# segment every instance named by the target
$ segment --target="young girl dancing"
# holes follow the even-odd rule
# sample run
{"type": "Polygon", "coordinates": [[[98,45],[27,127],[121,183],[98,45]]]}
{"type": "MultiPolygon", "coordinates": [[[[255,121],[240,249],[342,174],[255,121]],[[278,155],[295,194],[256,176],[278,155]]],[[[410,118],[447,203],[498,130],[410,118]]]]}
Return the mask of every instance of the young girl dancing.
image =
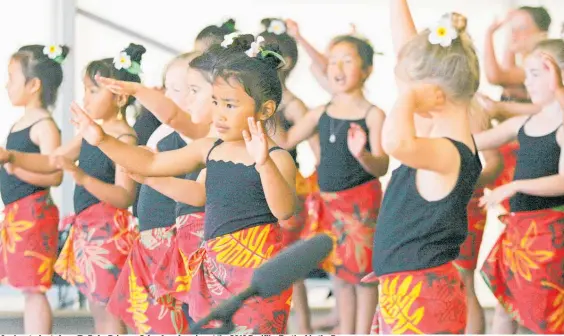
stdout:
{"type": "MultiPolygon", "coordinates": [[[[47,175],[37,174],[9,164],[14,160],[11,151],[31,153],[51,154],[61,143],[60,133],[49,111],[55,104],[58,90],[63,80],[62,64],[70,49],[65,46],[28,45],[20,48],[11,58],[8,67],[8,82],[6,86],[9,98],[13,106],[24,108],[24,116],[13,125],[7,138],[6,149],[0,149],[0,161],[5,164],[0,171],[0,189],[4,206],[4,219],[1,223],[1,231],[0,250],[2,254],[0,261],[0,278],[12,286],[23,291],[25,296],[24,325],[25,332],[31,334],[51,333],[52,323],[51,309],[45,293],[51,287],[53,275],[53,265],[57,257],[59,213],[50,196],[49,188],[61,184],[63,174],[59,172],[47,175]]],[[[32,159],[31,164],[40,164],[32,159]]]]}
{"type": "Polygon", "coordinates": [[[453,264],[467,235],[468,218],[466,207],[473,193],[482,168],[470,129],[470,103],[479,85],[479,65],[476,53],[458,15],[446,15],[433,27],[417,34],[406,0],[390,0],[393,37],[398,62],[395,69],[396,79],[400,93],[392,111],[387,117],[382,136],[384,150],[403,164],[393,172],[384,197],[378,221],[378,229],[374,237],[374,272],[380,282],[379,317],[380,330],[384,333],[406,334],[465,333],[467,310],[463,283],[459,273],[453,264]]]}
{"type": "MultiPolygon", "coordinates": [[[[75,106],[73,115],[82,135],[93,145],[99,148],[130,171],[146,176],[173,176],[193,171],[205,165],[207,169],[205,184],[206,220],[202,247],[192,254],[188,261],[192,272],[189,285],[190,295],[190,316],[197,321],[209,313],[213,307],[249,285],[254,270],[279,251],[282,247],[278,221],[290,218],[295,212],[295,166],[290,155],[276,146],[264,133],[262,123],[272,120],[282,96],[282,88],[276,71],[283,59],[276,49],[262,45],[251,35],[244,35],[225,42],[226,47],[214,69],[213,104],[213,120],[220,139],[204,138],[195,141],[183,149],[155,154],[142,149],[134,149],[118,141],[93,122],[84,111],[75,106]]],[[[267,299],[250,299],[235,315],[233,320],[239,332],[268,334],[285,332],[292,289],[267,299]]]]}
{"type": "Polygon", "coordinates": [[[561,69],[564,65],[564,42],[560,40],[546,40],[538,44],[535,50],[525,61],[526,77],[525,84],[533,102],[543,107],[541,112],[530,117],[524,116],[509,119],[497,127],[475,137],[480,149],[495,148],[511,141],[518,140],[520,147],[514,180],[508,184],[495,189],[481,200],[483,206],[497,205],[506,199],[510,199],[511,213],[503,217],[506,227],[482,268],[484,278],[499,302],[495,313],[494,333],[516,333],[517,324],[535,333],[544,334],[564,334],[564,324],[562,318],[562,296],[564,285],[564,220],[564,184],[562,163],[564,158],[561,148],[564,142],[563,115],[559,99],[564,96],[562,85],[561,69]]]}

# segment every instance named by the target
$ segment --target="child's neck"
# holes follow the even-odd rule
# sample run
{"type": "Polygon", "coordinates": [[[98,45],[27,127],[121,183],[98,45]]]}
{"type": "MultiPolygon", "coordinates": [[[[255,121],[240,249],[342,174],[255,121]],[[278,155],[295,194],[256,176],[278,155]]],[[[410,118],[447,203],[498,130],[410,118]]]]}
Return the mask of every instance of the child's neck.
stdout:
{"type": "Polygon", "coordinates": [[[556,99],[551,102],[544,105],[539,114],[546,115],[552,115],[557,116],[562,114],[562,108],[559,103],[556,99]]]}
{"type": "Polygon", "coordinates": [[[45,111],[45,110],[40,101],[34,99],[26,104],[24,108],[24,115],[31,115],[36,113],[39,111],[45,111]]]}
{"type": "Polygon", "coordinates": [[[465,110],[460,110],[443,111],[433,116],[431,129],[430,130],[429,137],[433,138],[448,137],[458,141],[462,140],[470,133],[468,112],[465,110]]]}
{"type": "Polygon", "coordinates": [[[362,91],[363,90],[354,90],[354,91],[335,94],[332,99],[332,103],[337,104],[344,104],[349,105],[358,104],[363,102],[366,100],[362,91]]]}
{"type": "Polygon", "coordinates": [[[118,113],[116,113],[109,117],[103,118],[98,121],[103,125],[109,125],[118,123],[122,121],[119,117],[118,119],[118,113]]]}

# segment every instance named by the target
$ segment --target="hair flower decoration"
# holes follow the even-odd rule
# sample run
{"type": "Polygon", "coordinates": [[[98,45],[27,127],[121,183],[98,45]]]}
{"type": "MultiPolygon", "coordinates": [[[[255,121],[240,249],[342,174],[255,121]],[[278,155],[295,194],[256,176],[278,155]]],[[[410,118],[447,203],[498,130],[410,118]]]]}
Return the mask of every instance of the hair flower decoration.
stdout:
{"type": "Polygon", "coordinates": [[[434,45],[438,44],[444,47],[449,47],[452,43],[452,41],[458,37],[458,34],[452,23],[451,17],[440,20],[437,24],[430,28],[430,33],[428,39],[430,43],[434,45]]]}
{"type": "Polygon", "coordinates": [[[118,70],[125,70],[129,73],[133,75],[139,75],[140,71],[141,71],[140,66],[140,64],[134,61],[132,61],[130,56],[125,51],[121,51],[119,55],[115,57],[113,61],[114,67],[118,70]]]}
{"type": "Polygon", "coordinates": [[[60,64],[64,61],[64,57],[62,56],[63,52],[63,48],[61,46],[57,45],[50,45],[44,47],[43,52],[48,58],[60,64]]]}
{"type": "Polygon", "coordinates": [[[229,46],[234,42],[235,38],[239,37],[242,34],[238,32],[234,32],[224,36],[224,40],[221,44],[221,45],[223,48],[227,48],[229,46]]]}
{"type": "Polygon", "coordinates": [[[258,36],[255,41],[256,42],[252,42],[250,49],[247,50],[246,53],[249,57],[256,57],[261,50],[261,42],[262,44],[265,40],[264,37],[260,36],[258,36]]]}
{"type": "Polygon", "coordinates": [[[267,32],[272,33],[276,35],[281,35],[285,33],[286,33],[286,25],[283,21],[279,20],[272,20],[269,25],[267,32]]]}

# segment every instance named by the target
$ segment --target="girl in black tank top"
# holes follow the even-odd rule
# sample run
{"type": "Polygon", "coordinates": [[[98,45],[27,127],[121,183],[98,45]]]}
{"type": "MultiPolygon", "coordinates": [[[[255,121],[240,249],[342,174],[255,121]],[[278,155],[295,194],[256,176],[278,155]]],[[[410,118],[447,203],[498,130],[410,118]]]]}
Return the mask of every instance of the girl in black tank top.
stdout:
{"type": "MultiPolygon", "coordinates": [[[[511,213],[502,217],[506,227],[482,268],[482,273],[497,299],[502,303],[496,309],[496,314],[510,319],[513,313],[521,318],[512,327],[516,330],[518,324],[534,333],[564,333],[564,326],[551,322],[556,313],[564,277],[564,251],[560,242],[564,241],[564,183],[562,163],[564,159],[562,148],[564,144],[564,133],[562,112],[564,103],[557,100],[564,95],[559,65],[564,61],[551,51],[564,49],[563,40],[548,40],[539,44],[536,50],[526,63],[527,85],[534,103],[543,107],[539,113],[530,117],[515,117],[476,138],[479,148],[492,148],[517,139],[520,147],[513,181],[494,190],[481,201],[484,206],[493,206],[506,199],[510,200],[511,213]],[[512,306],[512,312],[505,311],[503,306],[512,306]],[[530,297],[535,297],[537,304],[531,305],[530,297]]],[[[494,320],[495,328],[507,327],[494,320]]]]}
{"type": "Polygon", "coordinates": [[[37,174],[27,167],[41,164],[40,160],[28,157],[23,165],[19,165],[22,156],[50,154],[60,145],[61,138],[60,133],[49,112],[53,106],[57,97],[57,91],[63,79],[63,74],[61,64],[69,51],[66,46],[56,46],[28,45],[20,48],[10,59],[8,67],[8,81],[6,87],[12,106],[24,108],[24,114],[10,129],[4,148],[0,147],[0,191],[4,208],[0,229],[2,237],[0,244],[0,279],[4,279],[10,286],[25,292],[24,331],[28,333],[51,333],[52,325],[51,308],[45,293],[52,285],[53,262],[57,259],[59,212],[51,198],[50,187],[61,185],[62,173],[37,174]]]}
{"type": "MultiPolygon", "coordinates": [[[[276,148],[274,143],[263,131],[262,121],[268,121],[273,116],[280,101],[282,90],[276,71],[282,57],[266,45],[256,57],[250,57],[246,54],[255,38],[250,35],[244,35],[236,38],[232,46],[225,48],[218,46],[207,53],[217,53],[219,61],[214,68],[212,107],[215,127],[221,140],[206,138],[196,140],[180,150],[152,154],[145,150],[124,144],[107,134],[81,110],[73,110],[73,116],[79,125],[82,134],[87,140],[129,171],[146,176],[174,176],[191,172],[206,165],[206,217],[202,247],[189,256],[189,262],[193,267],[188,279],[176,279],[177,285],[189,289],[190,316],[197,321],[205,317],[212,308],[249,285],[254,270],[280,250],[280,228],[277,221],[290,218],[295,212],[294,189],[296,168],[290,155],[285,151],[276,148]],[[260,90],[255,86],[260,82],[260,90]],[[220,187],[211,188],[210,184],[220,187]]],[[[236,327],[244,327],[254,333],[270,334],[283,332],[286,328],[289,309],[290,291],[285,291],[279,295],[266,299],[259,298],[246,303],[235,315],[233,321],[236,327]]]]}
{"type": "Polygon", "coordinates": [[[467,315],[466,296],[461,276],[453,263],[467,234],[467,207],[482,168],[471,132],[469,111],[472,99],[478,87],[480,70],[471,41],[465,31],[467,19],[456,13],[447,13],[429,28],[417,33],[414,28],[407,0],[391,1],[391,30],[405,32],[399,37],[405,39],[393,41],[397,54],[396,80],[400,92],[393,109],[387,116],[382,135],[383,146],[387,153],[402,164],[393,172],[385,193],[378,219],[378,228],[374,236],[373,268],[381,287],[379,321],[380,333],[461,334],[465,332],[467,315]],[[409,315],[413,322],[408,326],[402,322],[402,314],[395,314],[407,302],[409,315]],[[458,59],[455,65],[447,60],[458,59]]]}

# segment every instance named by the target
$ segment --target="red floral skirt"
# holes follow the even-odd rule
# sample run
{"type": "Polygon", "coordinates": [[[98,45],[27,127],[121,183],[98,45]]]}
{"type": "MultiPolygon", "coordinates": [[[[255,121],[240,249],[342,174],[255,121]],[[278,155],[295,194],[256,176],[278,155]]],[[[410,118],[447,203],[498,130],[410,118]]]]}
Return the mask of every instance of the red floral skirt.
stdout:
{"type": "Polygon", "coordinates": [[[124,209],[119,209],[105,203],[98,203],[67,219],[71,222],[71,229],[67,240],[55,265],[55,271],[70,284],[77,287],[91,302],[106,305],[115,288],[120,273],[126,262],[127,258],[138,235],[137,229],[133,227],[130,213],[124,209]]]}
{"type": "Polygon", "coordinates": [[[483,190],[476,191],[467,206],[468,218],[468,234],[466,239],[461,246],[459,256],[455,262],[457,267],[467,270],[475,270],[477,265],[478,256],[483,237],[486,221],[487,213],[485,209],[479,206],[479,201],[483,194],[483,190]]]}
{"type": "Polygon", "coordinates": [[[44,293],[51,287],[54,270],[53,266],[57,257],[59,213],[50,196],[49,191],[40,191],[7,205],[4,209],[4,219],[1,223],[0,232],[0,250],[2,254],[0,265],[0,278],[12,286],[23,291],[44,293]]]}
{"type": "Polygon", "coordinates": [[[511,213],[501,217],[506,225],[505,231],[501,235],[482,268],[482,275],[495,296],[513,318],[523,326],[537,334],[564,334],[564,207],[526,212],[511,213]]]}

